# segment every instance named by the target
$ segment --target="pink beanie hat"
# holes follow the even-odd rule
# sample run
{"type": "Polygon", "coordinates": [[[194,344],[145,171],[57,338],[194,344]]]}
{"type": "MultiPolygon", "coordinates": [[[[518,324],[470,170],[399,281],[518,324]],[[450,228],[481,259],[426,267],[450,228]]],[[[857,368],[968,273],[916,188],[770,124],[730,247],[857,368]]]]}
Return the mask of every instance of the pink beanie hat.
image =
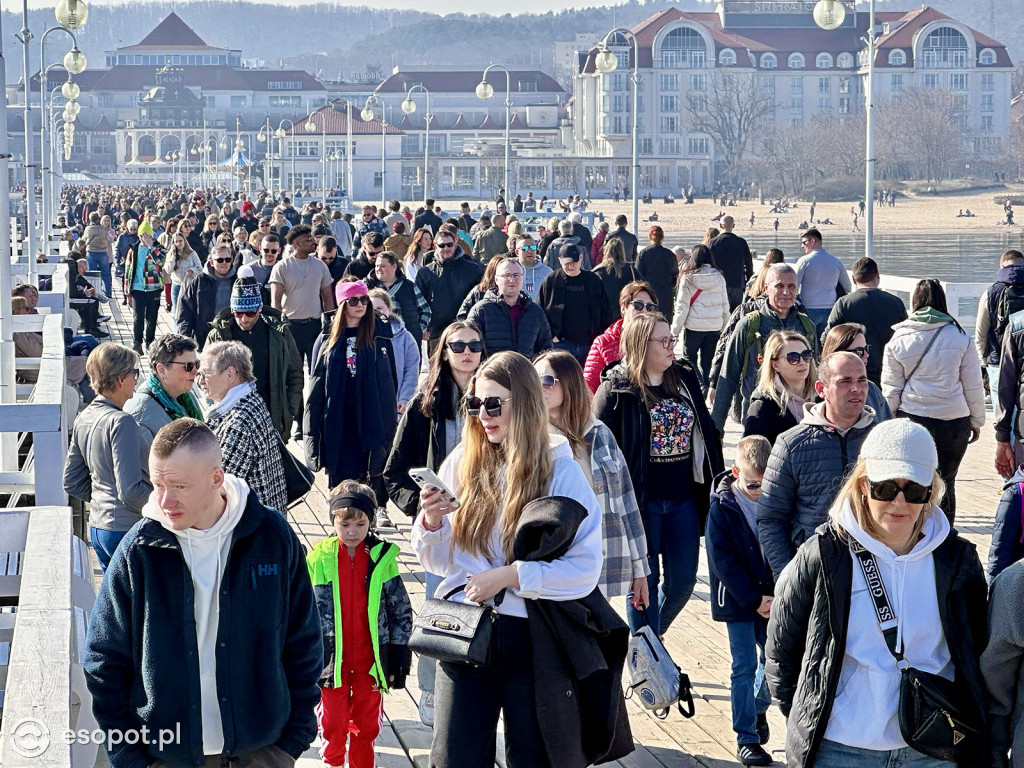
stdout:
{"type": "Polygon", "coordinates": [[[364,281],[360,280],[352,282],[339,282],[335,288],[335,295],[336,301],[339,306],[348,299],[355,296],[368,295],[368,289],[364,281]]]}

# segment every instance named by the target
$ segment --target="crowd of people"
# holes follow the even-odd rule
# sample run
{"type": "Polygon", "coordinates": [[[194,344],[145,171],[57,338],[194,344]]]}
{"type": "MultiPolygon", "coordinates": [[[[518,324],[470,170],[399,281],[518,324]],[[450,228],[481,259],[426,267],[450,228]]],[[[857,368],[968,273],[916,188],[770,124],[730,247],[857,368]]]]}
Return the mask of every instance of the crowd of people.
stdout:
{"type": "Polygon", "coordinates": [[[792,766],[1007,764],[1018,738],[1022,612],[1013,607],[1022,566],[1024,254],[1010,250],[980,307],[974,340],[951,313],[938,280],[920,280],[908,309],[880,287],[878,263],[860,258],[848,273],[814,228],[803,231],[795,264],[774,248],[758,270],[730,215],[693,247],[668,249],[661,226],[650,226],[643,248],[623,216],[590,232],[573,213],[528,232],[502,199],[476,220],[468,204],[447,220],[432,199],[416,211],[366,205],[353,220],[280,199],[145,188],[105,197],[70,189],[64,222],[85,225],[75,244],[112,298],[115,277],[134,314],[134,348],[95,340],[83,358],[92,397],[75,421],[63,480],[68,494],[89,504],[89,536],[104,574],[87,641],[86,673],[99,726],[124,730],[181,722],[183,742],[158,751],[141,743],[108,747],[114,768],[236,763],[288,767],[318,735],[327,765],[372,766],[384,692],[402,688],[411,669],[412,608],[399,574],[398,547],[380,537],[397,511],[412,522],[411,544],[425,573],[426,597],[491,606],[495,619],[486,666],[418,659],[419,716],[433,731],[431,766],[494,766],[498,718],[504,718],[509,768],[587,765],[621,757],[633,748],[620,683],[627,637],[645,625],[664,638],[694,594],[702,538],[711,577],[712,619],[726,623],[732,664],[730,696],[738,759],[745,765],[769,765],[767,710],[774,700],[787,718],[786,755],[792,766]],[[956,477],[966,452],[986,422],[985,377],[992,387],[999,473],[1008,480],[997,516],[987,582],[975,547],[956,533],[956,477]],[[327,477],[330,536],[305,554],[285,518],[295,453],[327,477]],[[907,669],[952,694],[945,718],[924,737],[904,729],[907,669]],[[730,416],[743,430],[734,454],[726,457],[722,438],[730,416]],[[176,333],[155,336],[160,306],[173,313],[176,333]],[[416,481],[421,468],[436,474],[440,487],[416,481]],[[601,656],[573,660],[581,647],[601,656]]]}

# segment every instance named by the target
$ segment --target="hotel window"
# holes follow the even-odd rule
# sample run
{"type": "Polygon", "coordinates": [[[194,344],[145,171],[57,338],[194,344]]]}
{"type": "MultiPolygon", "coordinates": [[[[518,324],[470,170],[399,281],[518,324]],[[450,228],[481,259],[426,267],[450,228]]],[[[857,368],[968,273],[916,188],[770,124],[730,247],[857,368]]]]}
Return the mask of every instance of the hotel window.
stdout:
{"type": "Polygon", "coordinates": [[[994,90],[994,75],[990,73],[985,73],[981,75],[981,90],[984,91],[989,91],[989,92],[994,90]]]}
{"type": "Polygon", "coordinates": [[[690,81],[690,90],[703,91],[707,89],[707,76],[704,74],[691,74],[690,81]]]}
{"type": "Polygon", "coordinates": [[[833,65],[833,60],[831,55],[827,53],[820,53],[816,58],[816,68],[821,69],[830,69],[833,65]]]}
{"type": "Polygon", "coordinates": [[[903,74],[892,74],[891,77],[891,91],[895,92],[899,92],[903,90],[903,74]]]}
{"type": "Polygon", "coordinates": [[[677,96],[673,95],[666,95],[662,94],[660,98],[660,107],[662,112],[679,112],[679,100],[677,96]]]}
{"type": "Polygon", "coordinates": [[[968,73],[954,73],[950,75],[950,89],[956,91],[964,91],[968,90],[968,73]]]}
{"type": "Polygon", "coordinates": [[[663,91],[679,91],[679,77],[677,73],[663,74],[660,75],[660,89],[663,91]]]}
{"type": "Polygon", "coordinates": [[[721,51],[719,55],[719,63],[724,66],[730,66],[736,64],[736,53],[731,49],[726,48],[721,51]]]}
{"type": "Polygon", "coordinates": [[[987,66],[996,64],[996,55],[994,51],[990,49],[983,49],[979,55],[979,64],[987,66]]]}
{"type": "Polygon", "coordinates": [[[790,94],[803,94],[803,77],[790,77],[790,94]]]}
{"type": "Polygon", "coordinates": [[[790,69],[803,69],[805,66],[805,57],[799,53],[792,53],[788,59],[788,65],[790,69]]]}
{"type": "Polygon", "coordinates": [[[900,49],[895,49],[889,52],[888,60],[889,66],[902,66],[906,64],[906,55],[904,51],[900,49]]]}
{"type": "Polygon", "coordinates": [[[762,69],[776,69],[778,65],[776,54],[770,53],[766,53],[761,56],[760,65],[762,69]]]}
{"type": "Polygon", "coordinates": [[[679,118],[672,116],[661,116],[661,133],[679,133],[679,118]]]}
{"type": "Polygon", "coordinates": [[[705,155],[709,154],[709,139],[705,137],[692,137],[688,139],[688,147],[690,155],[705,155]]]}
{"type": "Polygon", "coordinates": [[[818,94],[826,94],[831,92],[831,83],[830,78],[826,77],[818,77],[818,94]]]}
{"type": "Polygon", "coordinates": [[[981,97],[981,112],[994,112],[994,104],[993,95],[989,94],[983,94],[981,97]]]}
{"type": "Polygon", "coordinates": [[[818,100],[818,112],[822,113],[831,112],[831,102],[830,97],[820,97],[818,100]]]}
{"type": "Polygon", "coordinates": [[[938,88],[938,74],[923,74],[923,87],[926,89],[933,90],[938,88]]]}
{"type": "Polygon", "coordinates": [[[840,115],[849,115],[851,112],[851,99],[848,97],[840,97],[838,102],[839,112],[840,115]]]}
{"type": "Polygon", "coordinates": [[[981,120],[980,127],[982,132],[989,133],[993,131],[993,119],[992,115],[982,115],[981,120]]]}

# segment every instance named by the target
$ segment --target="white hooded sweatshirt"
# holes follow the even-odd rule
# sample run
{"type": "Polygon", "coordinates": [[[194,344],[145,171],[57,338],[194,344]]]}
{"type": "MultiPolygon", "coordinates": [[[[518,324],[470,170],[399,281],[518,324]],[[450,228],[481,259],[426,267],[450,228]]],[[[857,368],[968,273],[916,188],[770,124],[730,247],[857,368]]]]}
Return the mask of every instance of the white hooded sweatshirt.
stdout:
{"type": "Polygon", "coordinates": [[[225,474],[223,487],[226,495],[226,508],[220,518],[211,528],[204,530],[192,528],[179,531],[170,526],[153,497],[143,508],[143,516],[155,520],[177,537],[184,558],[191,575],[194,592],[194,610],[199,660],[203,746],[205,755],[222,754],[224,747],[224,733],[217,692],[216,671],[216,646],[219,624],[219,590],[231,547],[233,530],[239,522],[246,506],[249,489],[246,483],[232,475],[225,474]]]}
{"type": "MultiPolygon", "coordinates": [[[[853,747],[883,751],[898,749],[908,746],[901,734],[897,715],[901,674],[879,628],[874,607],[859,560],[851,551],[853,574],[847,640],[838,687],[824,738],[853,747]]],[[[935,582],[933,551],[949,536],[950,526],[945,514],[936,506],[922,528],[923,536],[907,555],[898,556],[887,546],[865,533],[857,522],[847,500],[841,510],[839,520],[842,527],[874,556],[892,608],[898,619],[898,646],[912,667],[953,680],[954,668],[941,625],[935,582]]]]}

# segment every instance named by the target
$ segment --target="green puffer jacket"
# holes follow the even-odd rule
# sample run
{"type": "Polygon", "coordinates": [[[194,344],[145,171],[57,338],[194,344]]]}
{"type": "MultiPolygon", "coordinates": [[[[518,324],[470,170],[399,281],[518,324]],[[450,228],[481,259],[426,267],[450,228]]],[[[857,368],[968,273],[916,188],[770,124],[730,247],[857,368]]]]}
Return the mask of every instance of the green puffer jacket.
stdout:
{"type": "MultiPolygon", "coordinates": [[[[393,543],[382,541],[371,532],[365,540],[370,549],[370,562],[367,575],[368,603],[368,616],[375,661],[370,673],[375,678],[381,691],[389,692],[389,676],[395,676],[395,687],[404,687],[404,679],[411,667],[411,654],[408,645],[412,629],[412,613],[411,604],[398,569],[399,547],[393,543]]],[[[307,557],[307,563],[319,612],[324,642],[324,670],[320,680],[321,687],[333,688],[341,685],[343,637],[342,633],[340,597],[337,585],[339,541],[338,536],[330,536],[317,544],[307,557]]]]}
{"type": "MultiPolygon", "coordinates": [[[[265,307],[261,318],[270,326],[269,345],[271,380],[268,387],[270,400],[267,404],[274,427],[287,442],[293,422],[297,419],[301,420],[303,379],[302,363],[296,344],[289,329],[287,320],[274,310],[265,307]]],[[[217,314],[211,325],[211,329],[207,337],[207,343],[236,340],[234,332],[236,328],[230,308],[226,308],[217,314]]],[[[262,389],[257,381],[257,391],[262,389]]]]}

